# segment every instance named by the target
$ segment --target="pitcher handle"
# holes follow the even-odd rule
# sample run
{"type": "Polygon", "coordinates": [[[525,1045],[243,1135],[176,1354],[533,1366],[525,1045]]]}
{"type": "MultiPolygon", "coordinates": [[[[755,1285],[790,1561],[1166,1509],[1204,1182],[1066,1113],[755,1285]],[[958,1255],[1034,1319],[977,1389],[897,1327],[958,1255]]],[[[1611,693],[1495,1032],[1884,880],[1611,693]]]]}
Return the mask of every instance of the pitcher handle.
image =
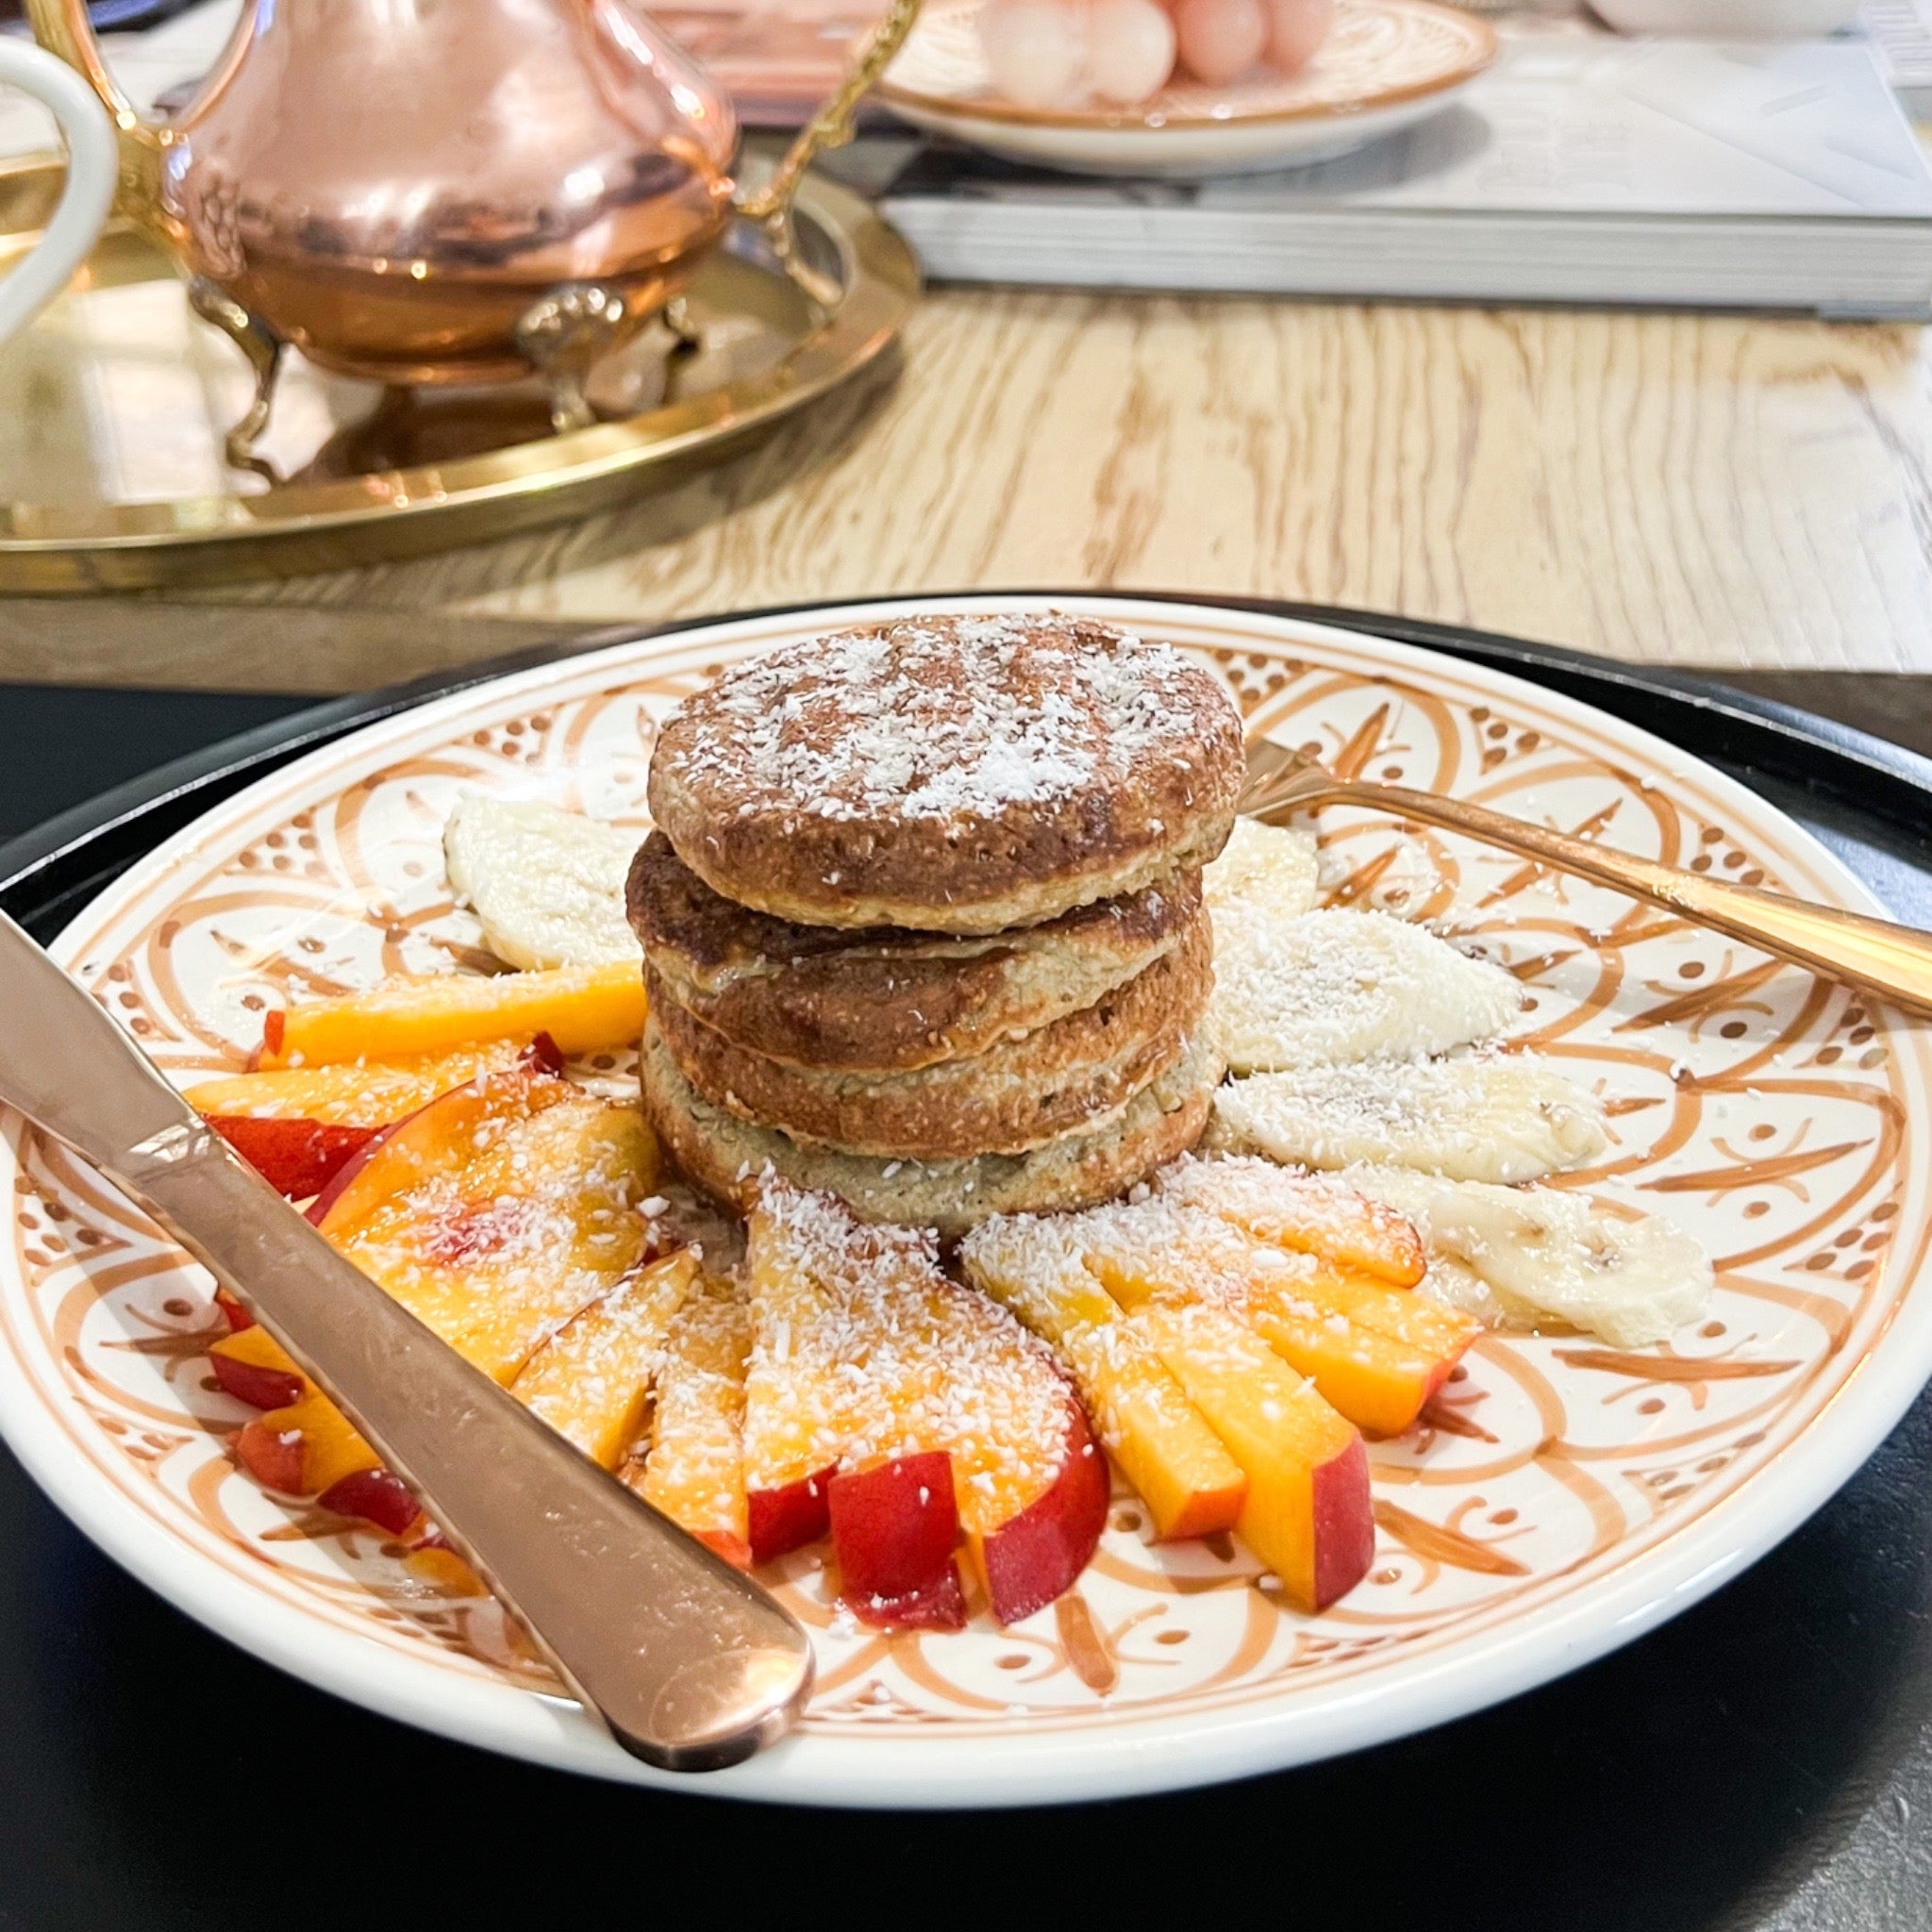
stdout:
{"type": "MultiPolygon", "coordinates": [[[[113,211],[139,224],[177,255],[180,238],[161,204],[161,161],[170,141],[166,124],[148,119],[124,93],[106,65],[89,16],[86,0],[26,0],[26,12],[37,43],[75,71],[91,88],[111,120],[119,150],[119,175],[113,211]]],[[[246,7],[225,52],[204,83],[204,92],[219,85],[244,45],[253,6],[246,7]]]]}
{"type": "Polygon", "coordinates": [[[34,47],[0,41],[0,81],[41,101],[54,114],[68,151],[67,177],[61,198],[32,254],[0,280],[0,343],[14,336],[65,285],[89,254],[108,215],[115,192],[118,153],[114,135],[86,82],[57,59],[34,47]]]}
{"type": "MultiPolygon", "coordinates": [[[[853,137],[857,107],[902,47],[920,12],[923,0],[892,0],[850,66],[836,92],[800,131],[768,181],[757,192],[734,197],[740,216],[762,225],[788,269],[809,289],[810,277],[794,260],[791,231],[791,206],[808,167],[820,153],[846,144],[853,137]]],[[[29,0],[37,8],[53,0],[29,0]]]]}

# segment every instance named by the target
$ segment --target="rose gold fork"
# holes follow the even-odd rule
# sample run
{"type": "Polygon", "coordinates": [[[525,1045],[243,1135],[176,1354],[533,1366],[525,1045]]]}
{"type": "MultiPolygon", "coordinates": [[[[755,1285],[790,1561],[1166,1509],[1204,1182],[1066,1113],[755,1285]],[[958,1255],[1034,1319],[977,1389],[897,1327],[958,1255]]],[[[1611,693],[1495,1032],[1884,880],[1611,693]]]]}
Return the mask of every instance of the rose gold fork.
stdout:
{"type": "Polygon", "coordinates": [[[1828,977],[1865,990],[1914,1014],[1932,1018],[1932,935],[1898,924],[1635,857],[1465,802],[1403,787],[1339,777],[1311,756],[1254,740],[1248,745],[1248,779],[1238,808],[1242,814],[1273,823],[1325,804],[1352,803],[1457,832],[1629,895],[1828,977]]]}

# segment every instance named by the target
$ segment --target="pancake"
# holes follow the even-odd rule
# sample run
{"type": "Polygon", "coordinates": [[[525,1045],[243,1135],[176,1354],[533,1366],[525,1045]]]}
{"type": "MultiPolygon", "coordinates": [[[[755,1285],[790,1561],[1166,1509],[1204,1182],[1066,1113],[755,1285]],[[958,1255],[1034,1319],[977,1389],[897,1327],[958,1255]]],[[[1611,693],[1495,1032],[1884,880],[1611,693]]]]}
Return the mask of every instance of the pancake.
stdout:
{"type": "Polygon", "coordinates": [[[1002,1041],[980,1055],[899,1074],[828,1073],[796,1067],[746,1052],[677,1006],[658,976],[646,968],[650,1003],[667,1047],[690,1084],[713,1104],[749,1123],[780,1128],[795,1139],[883,1158],[954,1158],[989,1154],[1020,1154],[1065,1133],[1102,1125],[1151,1080],[1176,1061],[1206,1009],[1212,980],[1212,928],[1200,910],[1182,943],[1123,988],[1020,1039],[1002,1041]]]}
{"type": "Polygon", "coordinates": [[[1204,1039],[1192,1041],[1179,1061],[1142,1091],[1113,1123],[1098,1129],[1064,1137],[1024,1155],[937,1162],[877,1159],[827,1148],[805,1147],[774,1129],[752,1126],[703,1100],[679,1074],[654,1019],[647,1025],[640,1064],[646,1115],[687,1177],[724,1203],[743,1212],[754,1203],[759,1176],[769,1169],[802,1188],[834,1192],[865,1221],[934,1227],[951,1241],[993,1213],[1052,1212],[1095,1206],[1114,1198],[1194,1144],[1205,1125],[1222,1067],[1204,1039]]]}
{"type": "Polygon", "coordinates": [[[630,922],[654,970],[676,1004],[741,1049],[819,1071],[902,1073],[972,1056],[1093,1005],[1143,972],[1180,942],[1201,908],[1200,875],[1180,874],[1124,899],[1099,902],[1046,924],[990,938],[801,926],[739,906],[720,896],[682,862],[661,833],[654,833],[632,862],[627,895],[630,922]]]}
{"type": "Polygon", "coordinates": [[[648,791],[652,816],[684,862],[724,898],[797,924],[985,935],[1042,923],[1096,901],[1127,896],[1179,870],[1198,870],[1225,843],[1243,777],[1242,728],[1234,703],[1216,675],[1171,647],[1067,615],[921,618],[806,641],[728,670],[665,721],[652,757],[648,791]]]}

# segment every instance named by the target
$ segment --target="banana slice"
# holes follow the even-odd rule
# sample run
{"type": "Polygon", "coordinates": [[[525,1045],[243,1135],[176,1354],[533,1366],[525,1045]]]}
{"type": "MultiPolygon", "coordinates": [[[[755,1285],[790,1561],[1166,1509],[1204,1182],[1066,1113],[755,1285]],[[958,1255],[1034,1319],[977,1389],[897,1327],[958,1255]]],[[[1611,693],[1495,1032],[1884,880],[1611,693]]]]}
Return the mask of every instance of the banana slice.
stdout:
{"type": "Polygon", "coordinates": [[[529,970],[615,964],[641,957],[625,913],[625,881],[641,835],[536,801],[506,801],[476,792],[462,793],[445,826],[443,843],[447,872],[457,895],[477,913],[488,947],[509,966],[529,970]]]}
{"type": "Polygon", "coordinates": [[[1357,1168],[1343,1176],[1352,1186],[1408,1216],[1423,1231],[1432,1255],[1429,1284],[1456,1302],[1458,1270],[1476,1275],[1506,1313],[1553,1316],[1623,1349],[1660,1341],[1706,1312],[1713,1291],[1713,1271],[1699,1243],[1659,1216],[1644,1216],[1633,1221],[1610,1215],[1586,1196],[1536,1187],[1517,1190],[1386,1168],[1357,1168]],[[1449,1270],[1444,1282],[1436,1282],[1438,1257],[1449,1270]]]}
{"type": "Polygon", "coordinates": [[[1596,1099],[1528,1054],[1466,1056],[1420,1061],[1376,1060],[1259,1074],[1227,1084],[1218,1091],[1210,1145],[1261,1154],[1285,1164],[1330,1170],[1366,1163],[1411,1168],[1457,1179],[1513,1184],[1584,1164],[1608,1145],[1596,1099]]]}
{"type": "Polygon", "coordinates": [[[1209,1026],[1229,1068],[1241,1074],[1374,1058],[1416,1058],[1491,1038],[1509,1025],[1521,1010],[1518,982],[1494,965],[1468,958],[1427,931],[1383,914],[1327,909],[1282,919],[1245,895],[1215,908],[1216,986],[1209,1010],[1209,1026]]]}
{"type": "Polygon", "coordinates": [[[1563,1329],[1571,1325],[1555,1320],[1530,1306],[1500,1293],[1471,1269],[1434,1251],[1419,1291],[1498,1329],[1563,1329]]]}
{"type": "Polygon", "coordinates": [[[1248,818],[1238,818],[1223,853],[1204,869],[1203,880],[1211,914],[1218,928],[1224,918],[1239,921],[1243,907],[1252,904],[1259,913],[1278,918],[1295,917],[1311,909],[1316,903],[1318,873],[1317,842],[1312,835],[1293,828],[1272,826],[1248,818]]]}

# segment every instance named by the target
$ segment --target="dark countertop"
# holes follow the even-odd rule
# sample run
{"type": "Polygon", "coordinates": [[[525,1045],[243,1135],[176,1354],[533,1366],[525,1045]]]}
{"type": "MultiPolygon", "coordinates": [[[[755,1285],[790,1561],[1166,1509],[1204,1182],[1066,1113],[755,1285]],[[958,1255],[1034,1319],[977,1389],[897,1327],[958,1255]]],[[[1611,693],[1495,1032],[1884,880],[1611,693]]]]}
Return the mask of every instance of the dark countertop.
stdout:
{"type": "MultiPolygon", "coordinates": [[[[1355,1925],[1609,1932],[1932,1926],[1932,1397],[1925,1398],[1840,1496],[1742,1579],[1640,1643],[1544,1690],[1427,1735],[1300,1772],[1174,1797],[1057,1810],[933,1817],[757,1809],[595,1784],[484,1756],[377,1719],[285,1678],[187,1621],[95,1553],[0,1451],[0,1925],[40,1932],[280,1932],[366,1924],[597,1925],[691,1912],[738,1924],[759,1912],[998,1925],[1003,1916],[1144,1924],[1158,1912],[1308,1915],[1334,1932],[1355,1925]]],[[[297,705],[297,700],[41,691],[0,687],[0,838],[125,775],[297,705]]],[[[1749,684],[1932,751],[1932,680],[1799,674],[1749,684]]]]}

